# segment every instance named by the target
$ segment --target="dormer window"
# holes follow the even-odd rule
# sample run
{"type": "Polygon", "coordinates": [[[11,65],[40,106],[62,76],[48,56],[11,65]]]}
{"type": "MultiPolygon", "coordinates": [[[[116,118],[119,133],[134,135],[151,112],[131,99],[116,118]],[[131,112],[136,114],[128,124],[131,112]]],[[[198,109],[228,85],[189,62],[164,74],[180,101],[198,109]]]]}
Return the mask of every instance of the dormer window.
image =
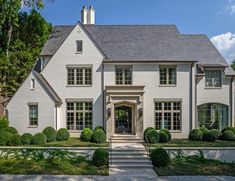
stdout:
{"type": "Polygon", "coordinates": [[[79,41],[76,41],[77,48],[76,53],[82,53],[83,51],[83,44],[82,40],[77,40],[79,41]]]}
{"type": "Polygon", "coordinates": [[[221,79],[222,73],[221,75],[221,70],[206,70],[205,75],[205,86],[209,88],[212,88],[221,87],[221,81],[222,77],[221,79]]]}

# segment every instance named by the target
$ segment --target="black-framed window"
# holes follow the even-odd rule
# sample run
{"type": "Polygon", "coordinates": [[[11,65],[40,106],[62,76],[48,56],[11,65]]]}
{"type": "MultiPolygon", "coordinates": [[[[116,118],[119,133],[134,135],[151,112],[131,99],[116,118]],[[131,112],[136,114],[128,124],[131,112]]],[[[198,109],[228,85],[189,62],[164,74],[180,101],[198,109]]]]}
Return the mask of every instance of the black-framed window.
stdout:
{"type": "Polygon", "coordinates": [[[67,67],[67,84],[70,85],[82,85],[80,86],[87,85],[92,85],[92,67],[67,67]]]}
{"type": "Polygon", "coordinates": [[[85,128],[90,128],[91,130],[93,125],[92,120],[93,120],[92,116],[92,102],[89,102],[78,101],[74,102],[67,102],[67,129],[71,131],[82,130],[85,128]]]}
{"type": "Polygon", "coordinates": [[[29,109],[29,126],[38,126],[38,105],[36,104],[30,104],[28,105],[29,109]]]}
{"type": "Polygon", "coordinates": [[[205,86],[208,87],[221,87],[222,79],[222,77],[221,70],[206,70],[205,75],[205,86]]]}
{"type": "Polygon", "coordinates": [[[116,67],[116,72],[115,70],[116,76],[116,84],[119,85],[131,85],[132,83],[132,66],[119,66],[121,67],[116,67]]]}
{"type": "Polygon", "coordinates": [[[77,40],[76,43],[77,47],[75,48],[77,48],[76,52],[78,53],[82,53],[83,51],[83,41],[81,40],[77,40]]]}
{"type": "Polygon", "coordinates": [[[171,131],[180,131],[181,129],[181,102],[179,101],[159,101],[155,102],[155,126],[157,130],[163,129],[163,128],[167,129],[171,131]]]}
{"type": "Polygon", "coordinates": [[[160,85],[176,85],[176,67],[170,67],[164,66],[160,66],[160,85]]]}

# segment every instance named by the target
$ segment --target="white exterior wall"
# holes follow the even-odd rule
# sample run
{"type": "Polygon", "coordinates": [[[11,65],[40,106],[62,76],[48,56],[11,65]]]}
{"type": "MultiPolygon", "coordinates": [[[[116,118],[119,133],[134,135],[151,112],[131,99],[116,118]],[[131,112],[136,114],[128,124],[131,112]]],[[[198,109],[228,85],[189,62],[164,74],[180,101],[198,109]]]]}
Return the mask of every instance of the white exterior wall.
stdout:
{"type": "MultiPolygon", "coordinates": [[[[191,64],[177,64],[177,83],[176,87],[161,87],[159,81],[160,81],[159,74],[159,64],[133,64],[133,85],[145,85],[144,92],[144,96],[143,104],[144,102],[143,113],[144,129],[148,127],[155,127],[154,103],[154,98],[161,99],[182,99],[182,131],[173,133],[173,137],[187,137],[189,131],[191,118],[190,115],[190,106],[191,108],[190,101],[190,80],[191,64]]],[[[104,65],[104,86],[111,85],[115,85],[115,65],[104,65]]],[[[167,64],[162,64],[165,65],[167,64]]]]}
{"type": "MultiPolygon", "coordinates": [[[[93,99],[93,127],[99,125],[103,126],[103,119],[102,115],[103,111],[102,102],[102,82],[101,74],[102,68],[101,64],[103,59],[103,57],[93,43],[82,29],[77,25],[64,42],[54,55],[50,60],[50,61],[41,73],[42,73],[52,87],[61,99],[63,103],[60,107],[60,112],[57,119],[58,123],[58,129],[64,127],[66,128],[66,99],[93,99]],[[80,86],[67,86],[67,65],[92,65],[92,86],[78,87],[80,86]],[[76,40],[83,40],[83,50],[82,54],[76,53],[76,40]]],[[[73,134],[75,136],[79,134],[73,134]]]]}
{"type": "Polygon", "coordinates": [[[19,89],[15,94],[7,106],[8,112],[8,117],[10,122],[10,126],[11,126],[15,127],[18,131],[20,135],[21,134],[28,132],[34,134],[38,132],[41,132],[45,127],[50,126],[55,127],[54,114],[55,105],[54,103],[49,96],[41,86],[36,79],[31,73],[19,89]],[[30,128],[29,123],[29,110],[28,103],[38,103],[38,127],[34,128],[30,128]],[[35,79],[35,89],[31,91],[31,79],[35,79]]]}

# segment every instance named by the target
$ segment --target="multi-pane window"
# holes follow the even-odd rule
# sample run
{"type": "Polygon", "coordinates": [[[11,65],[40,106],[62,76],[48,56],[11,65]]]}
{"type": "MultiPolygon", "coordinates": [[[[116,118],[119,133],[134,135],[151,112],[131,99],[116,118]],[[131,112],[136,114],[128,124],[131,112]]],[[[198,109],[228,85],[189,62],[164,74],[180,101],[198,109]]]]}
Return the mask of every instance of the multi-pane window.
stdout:
{"type": "Polygon", "coordinates": [[[160,85],[176,85],[176,67],[160,67],[160,85]]]}
{"type": "Polygon", "coordinates": [[[70,85],[92,85],[92,68],[90,67],[68,67],[67,70],[67,84],[70,85]]]}
{"type": "Polygon", "coordinates": [[[165,128],[172,131],[177,131],[181,130],[181,102],[176,102],[168,101],[170,102],[165,101],[167,102],[155,102],[155,125],[157,130],[159,130],[165,128]]]}
{"type": "Polygon", "coordinates": [[[206,87],[221,87],[221,71],[219,70],[206,70],[205,77],[206,87]]]}
{"type": "Polygon", "coordinates": [[[91,128],[92,130],[92,102],[67,102],[67,129],[73,131],[79,130],[83,130],[85,128],[91,128]]]}
{"type": "Polygon", "coordinates": [[[38,124],[38,105],[34,104],[36,105],[29,105],[29,126],[37,126],[38,124]]]}
{"type": "Polygon", "coordinates": [[[116,67],[116,84],[119,85],[131,85],[132,83],[132,67],[130,66],[126,67],[116,67]]]}
{"type": "Polygon", "coordinates": [[[79,41],[76,41],[77,47],[77,51],[76,49],[77,53],[82,53],[83,51],[83,42],[81,40],[77,40],[79,41]]]}

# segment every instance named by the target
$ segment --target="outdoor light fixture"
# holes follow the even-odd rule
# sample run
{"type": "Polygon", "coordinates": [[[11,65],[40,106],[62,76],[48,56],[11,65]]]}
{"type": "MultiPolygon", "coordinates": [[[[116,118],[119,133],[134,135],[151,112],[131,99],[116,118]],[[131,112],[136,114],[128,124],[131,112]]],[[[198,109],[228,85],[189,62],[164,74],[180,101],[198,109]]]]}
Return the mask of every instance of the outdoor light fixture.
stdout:
{"type": "Polygon", "coordinates": [[[108,108],[107,111],[107,117],[109,118],[111,115],[111,108],[108,108]]]}
{"type": "Polygon", "coordinates": [[[143,115],[143,108],[139,108],[138,110],[139,114],[139,117],[142,117],[143,115]]]}
{"type": "Polygon", "coordinates": [[[141,98],[140,96],[138,99],[138,104],[141,104],[142,103],[141,98]]]}

